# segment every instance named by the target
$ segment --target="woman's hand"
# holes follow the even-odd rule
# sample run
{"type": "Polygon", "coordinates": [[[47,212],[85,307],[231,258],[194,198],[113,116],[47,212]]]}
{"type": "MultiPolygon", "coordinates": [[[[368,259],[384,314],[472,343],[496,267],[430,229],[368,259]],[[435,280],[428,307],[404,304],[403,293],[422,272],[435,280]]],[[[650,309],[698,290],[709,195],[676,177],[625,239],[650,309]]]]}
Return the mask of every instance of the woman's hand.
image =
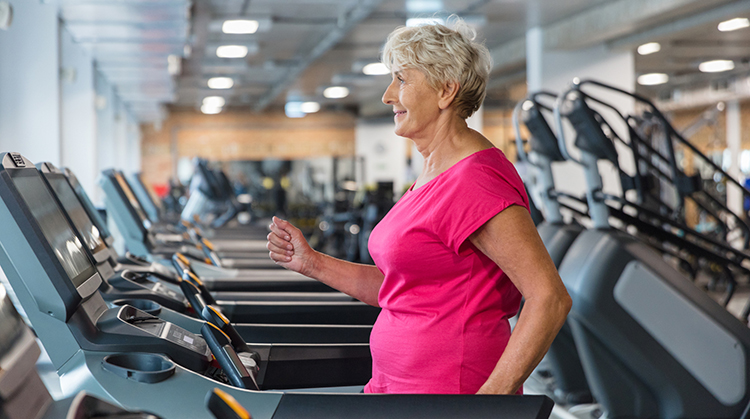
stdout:
{"type": "Polygon", "coordinates": [[[316,265],[319,254],[310,247],[300,230],[295,227],[290,223],[277,217],[273,217],[273,221],[269,227],[271,231],[267,236],[268,240],[267,247],[271,259],[279,265],[289,270],[297,272],[307,276],[312,276],[316,265]]]}

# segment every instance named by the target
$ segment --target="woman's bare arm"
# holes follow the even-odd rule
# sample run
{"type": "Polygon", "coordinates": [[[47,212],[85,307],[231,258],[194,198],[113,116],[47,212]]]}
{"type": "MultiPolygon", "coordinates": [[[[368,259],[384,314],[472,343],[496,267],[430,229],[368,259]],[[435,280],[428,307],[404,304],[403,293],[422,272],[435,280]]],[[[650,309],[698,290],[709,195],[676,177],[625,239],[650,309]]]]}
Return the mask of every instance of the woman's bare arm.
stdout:
{"type": "Polygon", "coordinates": [[[383,273],[375,266],[348,262],[314,251],[309,245],[300,231],[287,221],[274,217],[270,229],[267,246],[270,258],[285,268],[302,274],[320,281],[369,305],[378,306],[378,294],[384,278],[383,273]]]}
{"type": "Polygon", "coordinates": [[[470,237],[471,242],[481,251],[495,262],[503,270],[525,298],[523,309],[506,348],[488,379],[479,390],[479,394],[514,394],[541,360],[563,324],[572,304],[569,296],[547,251],[526,209],[515,205],[509,207],[495,216],[470,237]]]}

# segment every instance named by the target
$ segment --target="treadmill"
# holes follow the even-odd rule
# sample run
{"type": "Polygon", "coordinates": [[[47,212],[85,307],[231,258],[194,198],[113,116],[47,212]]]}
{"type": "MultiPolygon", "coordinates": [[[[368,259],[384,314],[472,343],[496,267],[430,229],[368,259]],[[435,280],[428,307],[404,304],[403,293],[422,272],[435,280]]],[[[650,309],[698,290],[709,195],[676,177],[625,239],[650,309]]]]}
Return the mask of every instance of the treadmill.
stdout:
{"type": "MultiPolygon", "coordinates": [[[[379,309],[357,301],[342,293],[291,293],[245,292],[221,293],[214,295],[224,314],[234,322],[300,324],[333,324],[372,325],[377,317],[379,309]]],[[[159,277],[122,269],[112,256],[112,251],[102,239],[98,229],[93,223],[62,172],[50,163],[39,163],[38,168],[70,218],[96,262],[97,269],[103,280],[101,290],[106,299],[113,301],[120,299],[146,299],[154,301],[170,309],[185,313],[188,305],[179,288],[175,289],[179,278],[171,277],[168,283],[159,283],[159,277]]]]}
{"type": "Polygon", "coordinates": [[[599,86],[597,82],[575,80],[570,90],[558,97],[555,107],[559,147],[564,157],[570,161],[562,125],[563,117],[570,121],[577,133],[575,144],[580,151],[580,160],[574,160],[582,165],[586,176],[588,205],[594,227],[581,233],[571,246],[560,266],[559,272],[573,300],[573,307],[568,320],[584,371],[594,397],[603,407],[607,417],[711,418],[745,416],[750,409],[748,355],[750,351],[750,331],[747,327],[667,262],[648,245],[628,234],[614,229],[609,224],[610,208],[603,202],[607,197],[601,192],[602,180],[597,167],[598,160],[608,160],[618,167],[617,150],[603,128],[607,122],[586,102],[601,103],[580,90],[583,85],[599,86]]]}
{"type": "MultiPolygon", "coordinates": [[[[309,418],[354,417],[380,417],[386,411],[391,418],[502,417],[527,418],[547,418],[552,410],[552,401],[543,396],[409,395],[368,395],[342,392],[336,389],[310,389],[306,393],[247,390],[256,383],[263,388],[289,388],[290,384],[318,386],[335,376],[343,379],[357,375],[356,371],[331,368],[331,359],[360,351],[356,346],[340,347],[334,351],[321,347],[315,360],[300,360],[294,347],[289,350],[267,348],[269,355],[260,365],[260,371],[249,370],[225,337],[207,322],[201,326],[200,335],[130,306],[108,308],[98,291],[101,279],[80,240],[32,163],[18,153],[2,153],[0,159],[0,220],[4,228],[0,241],[0,263],[38,338],[47,351],[60,378],[62,391],[71,394],[82,390],[130,409],[142,409],[166,418],[210,418],[203,404],[204,397],[216,387],[234,397],[255,419],[292,418],[303,412],[309,418]],[[220,363],[221,372],[211,363],[212,355],[220,363]]],[[[257,350],[262,357],[266,347],[257,350]]]]}
{"type": "MultiPolygon", "coordinates": [[[[579,222],[565,223],[562,216],[557,198],[552,170],[552,163],[564,161],[555,136],[541,111],[552,112],[551,108],[541,103],[540,98],[555,99],[557,95],[544,91],[531,94],[516,105],[512,116],[519,159],[527,164],[533,176],[531,187],[537,190],[542,201],[545,218],[537,227],[538,232],[557,269],[575,240],[585,228],[579,222]],[[529,131],[530,154],[526,154],[521,136],[519,118],[529,131]]],[[[593,402],[591,392],[582,367],[568,323],[565,322],[546,354],[545,359],[555,380],[555,396],[569,404],[580,404],[593,402]]]]}
{"type": "MultiPolygon", "coordinates": [[[[174,226],[159,224],[155,225],[149,220],[137,198],[131,189],[121,172],[109,169],[103,172],[99,180],[101,186],[105,193],[105,202],[117,225],[126,241],[126,246],[132,253],[144,257],[150,254],[170,254],[183,249],[189,243],[185,243],[185,237],[174,226]]],[[[269,258],[265,246],[265,241],[254,240],[253,244],[255,251],[248,252],[247,257],[239,259],[224,260],[224,267],[231,269],[266,269],[279,270],[283,269],[269,258]]]]}
{"type": "MultiPolygon", "coordinates": [[[[324,291],[333,291],[333,289],[320,282],[297,273],[285,270],[274,263],[268,258],[268,262],[264,261],[262,267],[271,262],[275,269],[261,269],[243,270],[220,268],[207,264],[198,262],[194,263],[194,269],[209,289],[217,291],[303,291],[307,292],[324,291]]],[[[100,179],[100,183],[105,191],[108,210],[121,231],[129,252],[141,258],[150,258],[152,251],[158,250],[155,236],[148,228],[151,224],[134,198],[131,202],[128,196],[133,194],[126,194],[127,186],[124,181],[120,182],[117,172],[107,170],[100,179]]],[[[182,251],[184,246],[172,246],[171,251],[163,251],[169,258],[174,252],[182,251]]]]}

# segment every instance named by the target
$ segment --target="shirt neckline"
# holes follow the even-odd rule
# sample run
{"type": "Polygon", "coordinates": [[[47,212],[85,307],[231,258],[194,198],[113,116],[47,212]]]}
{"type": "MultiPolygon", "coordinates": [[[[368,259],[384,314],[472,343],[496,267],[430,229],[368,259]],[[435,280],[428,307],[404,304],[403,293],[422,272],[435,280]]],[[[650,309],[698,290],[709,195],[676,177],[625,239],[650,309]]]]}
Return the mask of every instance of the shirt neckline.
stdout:
{"type": "Polygon", "coordinates": [[[412,184],[408,190],[408,192],[417,192],[434,183],[438,179],[458,166],[481,153],[490,150],[498,150],[495,146],[477,151],[463,158],[448,168],[420,187],[415,190],[414,188],[416,181],[412,184]]]}

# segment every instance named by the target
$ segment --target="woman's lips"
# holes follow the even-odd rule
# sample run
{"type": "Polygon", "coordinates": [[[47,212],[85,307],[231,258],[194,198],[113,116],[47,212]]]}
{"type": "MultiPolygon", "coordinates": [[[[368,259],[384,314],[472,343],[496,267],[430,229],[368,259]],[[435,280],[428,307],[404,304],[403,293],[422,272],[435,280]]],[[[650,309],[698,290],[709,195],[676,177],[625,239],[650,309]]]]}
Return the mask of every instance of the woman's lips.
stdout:
{"type": "Polygon", "coordinates": [[[395,117],[397,118],[404,115],[405,113],[406,115],[406,111],[396,111],[395,113],[395,117]]]}

